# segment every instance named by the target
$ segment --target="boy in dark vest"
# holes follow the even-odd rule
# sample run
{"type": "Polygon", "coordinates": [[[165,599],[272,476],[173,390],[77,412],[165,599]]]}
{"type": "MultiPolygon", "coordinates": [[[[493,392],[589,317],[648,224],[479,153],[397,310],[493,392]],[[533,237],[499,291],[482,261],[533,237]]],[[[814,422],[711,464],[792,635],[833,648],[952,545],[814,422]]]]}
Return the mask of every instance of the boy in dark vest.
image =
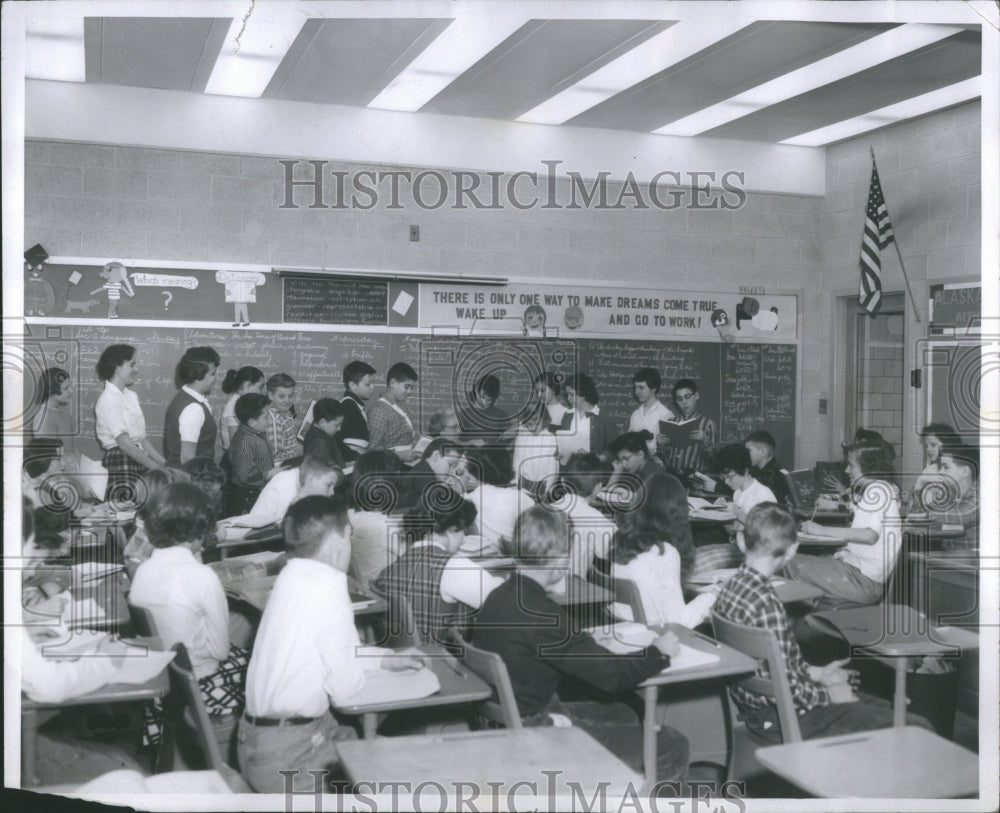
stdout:
{"type": "Polygon", "coordinates": [[[220,357],[212,347],[193,347],[186,351],[177,368],[177,379],[181,387],[168,407],[164,424],[164,454],[167,467],[179,468],[190,459],[197,456],[214,460],[217,429],[207,397],[214,386],[220,357]]]}

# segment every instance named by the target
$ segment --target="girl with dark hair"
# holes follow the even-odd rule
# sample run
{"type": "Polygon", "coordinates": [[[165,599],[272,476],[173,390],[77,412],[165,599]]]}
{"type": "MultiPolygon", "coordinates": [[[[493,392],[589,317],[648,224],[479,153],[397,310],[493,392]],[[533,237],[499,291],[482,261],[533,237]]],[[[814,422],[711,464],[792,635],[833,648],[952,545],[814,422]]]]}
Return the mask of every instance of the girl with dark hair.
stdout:
{"type": "Polygon", "coordinates": [[[902,538],[899,509],[899,492],[891,459],[884,442],[854,444],[848,447],[846,471],[850,479],[853,510],[852,526],[845,528],[823,526],[811,521],[802,524],[803,532],[834,536],[847,542],[846,546],[830,557],[796,554],[786,569],[790,577],[816,585],[830,598],[865,604],[875,604],[881,600],[885,584],[894,569],[902,538]]]}
{"type": "Polygon", "coordinates": [[[349,510],[351,550],[349,572],[367,588],[375,577],[400,556],[401,548],[398,528],[390,527],[389,515],[404,502],[407,495],[403,490],[406,485],[403,475],[404,465],[399,457],[389,450],[379,449],[366,452],[357,458],[352,476],[350,500],[352,506],[349,510]]]}
{"type": "Polygon", "coordinates": [[[706,619],[715,599],[712,593],[701,594],[686,605],[681,586],[694,564],[695,552],[688,519],[687,493],[679,481],[669,474],[660,473],[647,480],[645,494],[635,510],[627,514],[614,539],[613,552],[613,576],[634,581],[638,586],[648,626],[677,622],[689,628],[696,627],[706,619]]]}
{"type": "Polygon", "coordinates": [[[97,376],[107,383],[95,406],[97,438],[104,451],[103,464],[108,473],[105,501],[135,502],[135,483],[145,471],[165,466],[165,459],[153,446],[146,435],[146,424],[138,398],[131,388],[137,378],[136,351],[132,345],[116,344],[105,348],[96,365],[97,376]]]}
{"type": "Polygon", "coordinates": [[[265,377],[263,372],[254,366],[245,366],[235,370],[231,369],[226,372],[222,385],[222,392],[229,396],[219,416],[218,422],[221,441],[224,450],[228,450],[231,440],[239,425],[239,421],[235,413],[235,403],[240,396],[247,393],[263,394],[265,390],[265,377]]]}

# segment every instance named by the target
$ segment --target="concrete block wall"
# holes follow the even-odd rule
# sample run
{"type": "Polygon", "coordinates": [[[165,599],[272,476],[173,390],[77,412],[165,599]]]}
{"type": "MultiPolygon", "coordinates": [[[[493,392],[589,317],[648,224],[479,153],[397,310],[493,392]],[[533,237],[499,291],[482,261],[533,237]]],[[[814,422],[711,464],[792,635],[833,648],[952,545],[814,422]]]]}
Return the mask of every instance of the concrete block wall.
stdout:
{"type": "MultiPolygon", "coordinates": [[[[837,296],[856,292],[863,213],[868,194],[873,148],[891,221],[922,322],[917,323],[907,294],[901,385],[903,391],[903,465],[916,470],[922,462],[917,430],[924,419],[924,393],[909,390],[907,371],[921,365],[920,341],[927,337],[927,304],[930,284],[976,279],[981,276],[981,179],[980,173],[981,109],[976,101],[831,146],[827,150],[827,191],[821,203],[820,253],[823,272],[822,285],[825,312],[834,313],[837,296]]],[[[905,292],[905,284],[895,249],[891,246],[882,253],[884,292],[905,292]]],[[[813,357],[821,365],[820,387],[834,389],[834,340],[813,357]]],[[[841,438],[829,439],[834,446],[841,438]]]]}
{"type": "MultiPolygon", "coordinates": [[[[41,242],[52,255],[239,262],[283,266],[345,267],[532,277],[541,280],[619,281],[664,288],[736,291],[741,284],[801,292],[801,386],[797,466],[839,454],[830,416],[818,414],[818,397],[837,398],[832,379],[833,303],[838,292],[856,287],[861,222],[869,176],[868,143],[875,146],[893,221],[918,295],[926,299],[926,280],[979,275],[979,105],[974,103],[829,148],[827,162],[828,194],[823,198],[753,193],[739,209],[552,209],[418,207],[407,193],[393,209],[384,185],[378,205],[368,211],[312,208],[313,191],[301,187],[293,193],[298,209],[285,209],[285,169],[274,158],[49,141],[26,142],[25,245],[41,242]],[[420,242],[409,241],[409,225],[420,225],[420,242]]],[[[333,172],[407,168],[327,162],[323,202],[334,203],[333,172]]],[[[568,201],[569,183],[558,181],[557,200],[568,201]]],[[[311,166],[297,164],[295,179],[311,178],[311,166]]],[[[895,287],[891,257],[887,262],[889,290],[895,287]]],[[[617,200],[619,188],[609,184],[608,199],[617,200]]],[[[427,184],[428,198],[437,187],[427,184]]]]}

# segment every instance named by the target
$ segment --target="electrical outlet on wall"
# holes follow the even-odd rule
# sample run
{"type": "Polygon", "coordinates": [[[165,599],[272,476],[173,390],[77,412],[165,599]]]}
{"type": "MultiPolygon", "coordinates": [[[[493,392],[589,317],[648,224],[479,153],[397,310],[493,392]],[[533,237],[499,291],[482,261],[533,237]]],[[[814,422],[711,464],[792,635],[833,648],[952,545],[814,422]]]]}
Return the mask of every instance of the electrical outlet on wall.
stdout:
{"type": "Polygon", "coordinates": [[[409,233],[410,241],[414,242],[418,242],[420,238],[419,235],[419,225],[411,225],[409,229],[409,233]]]}
{"type": "Polygon", "coordinates": [[[826,415],[828,412],[828,400],[825,398],[820,398],[818,402],[818,413],[821,415],[826,415]]]}

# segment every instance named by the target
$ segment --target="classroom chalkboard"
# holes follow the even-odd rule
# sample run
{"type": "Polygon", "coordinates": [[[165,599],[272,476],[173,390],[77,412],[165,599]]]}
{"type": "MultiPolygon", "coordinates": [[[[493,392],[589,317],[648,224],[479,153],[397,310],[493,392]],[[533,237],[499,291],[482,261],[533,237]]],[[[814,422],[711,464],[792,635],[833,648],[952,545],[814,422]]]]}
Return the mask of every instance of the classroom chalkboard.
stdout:
{"type": "Polygon", "coordinates": [[[282,321],[286,323],[339,324],[346,325],[385,325],[388,320],[388,282],[315,277],[301,278],[290,277],[282,280],[283,290],[283,302],[282,321]]]}
{"type": "MultiPolygon", "coordinates": [[[[591,374],[601,394],[600,406],[624,428],[635,405],[631,395],[631,376],[639,367],[650,366],[660,371],[664,384],[659,395],[668,405],[674,380],[691,377],[699,384],[701,411],[716,422],[721,443],[740,442],[751,429],[764,428],[777,440],[777,458],[788,468],[794,465],[796,366],[796,346],[615,339],[458,338],[383,332],[355,333],[316,331],[86,325],[33,326],[40,358],[30,365],[37,370],[55,363],[71,371],[75,381],[82,448],[98,457],[92,408],[103,387],[93,370],[101,351],[111,343],[136,345],[139,378],[133,387],[143,407],[151,440],[160,445],[163,415],[176,390],[173,380],[176,364],[186,347],[212,345],[222,357],[222,371],[252,363],[268,375],[285,371],[297,381],[296,401],[303,410],[313,398],[342,395],[342,367],[355,358],[375,366],[381,382],[390,363],[405,360],[419,373],[418,393],[408,406],[417,426],[426,427],[431,414],[450,406],[462,407],[475,379],[492,372],[502,382],[498,405],[510,415],[523,414],[530,400],[534,378],[544,370],[570,375],[577,370],[591,374]]],[[[227,398],[218,386],[209,398],[217,414],[227,398]]],[[[25,375],[26,403],[33,398],[32,376],[25,375]]]]}

